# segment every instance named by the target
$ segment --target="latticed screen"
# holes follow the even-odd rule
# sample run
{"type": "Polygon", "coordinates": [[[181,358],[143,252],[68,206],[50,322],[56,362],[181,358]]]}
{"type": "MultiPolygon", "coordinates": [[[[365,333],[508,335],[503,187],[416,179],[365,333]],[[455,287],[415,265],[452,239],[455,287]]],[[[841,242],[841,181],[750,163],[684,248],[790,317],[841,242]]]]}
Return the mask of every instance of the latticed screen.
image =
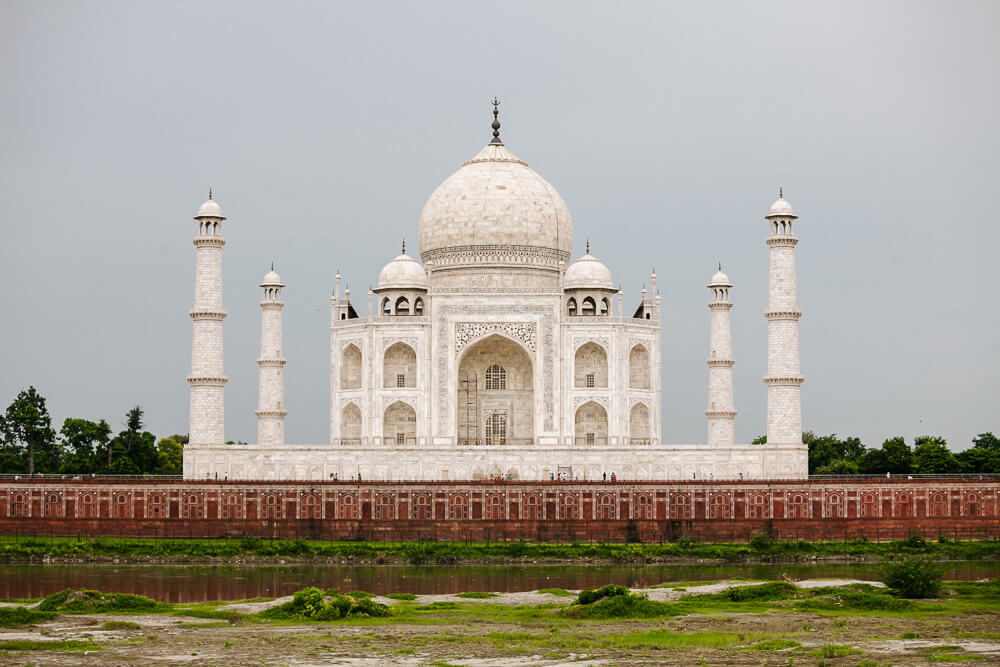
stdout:
{"type": "Polygon", "coordinates": [[[506,372],[504,368],[497,364],[495,364],[486,369],[486,390],[506,390],[506,372]]]}
{"type": "Polygon", "coordinates": [[[489,444],[496,445],[506,445],[506,415],[502,413],[496,413],[487,417],[486,424],[486,439],[489,444]]]}

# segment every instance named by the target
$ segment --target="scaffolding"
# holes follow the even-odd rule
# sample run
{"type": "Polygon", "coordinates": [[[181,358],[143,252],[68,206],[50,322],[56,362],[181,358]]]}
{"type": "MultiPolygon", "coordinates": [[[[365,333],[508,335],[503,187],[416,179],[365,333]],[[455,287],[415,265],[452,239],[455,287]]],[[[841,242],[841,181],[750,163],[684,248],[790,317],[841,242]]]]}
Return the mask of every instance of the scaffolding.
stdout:
{"type": "Polygon", "coordinates": [[[459,434],[460,445],[480,445],[478,436],[479,414],[478,389],[478,381],[476,371],[469,369],[460,381],[460,391],[464,404],[460,409],[464,407],[465,417],[464,429],[459,434]]]}

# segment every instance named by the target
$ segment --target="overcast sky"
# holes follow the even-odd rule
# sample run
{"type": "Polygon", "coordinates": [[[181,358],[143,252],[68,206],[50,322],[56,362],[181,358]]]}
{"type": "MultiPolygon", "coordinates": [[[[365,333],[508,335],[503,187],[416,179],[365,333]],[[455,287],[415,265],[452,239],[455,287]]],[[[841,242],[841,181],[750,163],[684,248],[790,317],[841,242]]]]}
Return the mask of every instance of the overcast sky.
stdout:
{"type": "Polygon", "coordinates": [[[1000,4],[993,2],[752,2],[713,3],[455,2],[451,3],[55,2],[1,0],[0,5],[0,258],[7,277],[0,340],[0,408],[31,384],[45,396],[58,426],[65,417],[106,418],[117,430],[128,407],[141,403],[150,429],[160,435],[187,431],[195,213],[211,186],[225,213],[224,287],[227,438],[254,442],[260,316],[258,283],[273,260],[285,283],[287,441],[320,443],[329,441],[329,296],[340,268],[363,315],[369,286],[406,236],[414,249],[419,213],[433,189],[489,140],[492,96],[500,97],[504,143],[557,188],[573,213],[575,258],[587,239],[623,287],[629,312],[654,266],[663,299],[663,440],[674,443],[705,442],[709,314],[706,285],[719,260],[733,281],[737,438],[745,442],[765,431],[767,210],[781,185],[797,213],[804,428],[860,437],[870,446],[894,435],[940,434],[958,451],[978,432],[1000,432],[996,263],[998,241],[1000,4]]]}

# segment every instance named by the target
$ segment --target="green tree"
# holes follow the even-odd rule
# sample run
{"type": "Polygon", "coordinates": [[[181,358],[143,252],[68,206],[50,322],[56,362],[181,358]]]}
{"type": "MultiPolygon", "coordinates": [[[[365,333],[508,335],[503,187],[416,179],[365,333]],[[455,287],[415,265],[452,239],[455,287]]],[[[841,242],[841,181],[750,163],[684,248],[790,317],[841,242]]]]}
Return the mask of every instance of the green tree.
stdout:
{"type": "Polygon", "coordinates": [[[959,464],[955,457],[946,446],[946,441],[941,437],[921,436],[916,438],[913,452],[914,472],[921,474],[942,474],[959,472],[959,464]]]}
{"type": "Polygon", "coordinates": [[[875,449],[873,448],[866,451],[858,460],[857,464],[859,473],[864,474],[883,474],[890,469],[885,453],[881,448],[875,449]]]}
{"type": "Polygon", "coordinates": [[[859,468],[857,461],[840,458],[832,461],[818,468],[814,471],[809,471],[813,474],[828,475],[849,475],[858,474],[859,468]]]}
{"type": "Polygon", "coordinates": [[[895,474],[907,474],[912,472],[913,460],[912,452],[910,448],[902,437],[896,437],[887,440],[883,443],[882,450],[885,456],[887,467],[886,471],[895,474]]]}
{"type": "MultiPolygon", "coordinates": [[[[151,473],[155,471],[159,463],[159,456],[155,445],[156,439],[153,434],[143,430],[143,409],[137,405],[126,412],[125,427],[109,444],[107,449],[108,463],[103,471],[112,474],[127,474],[122,472],[115,473],[111,470],[119,458],[128,458],[132,463],[137,473],[151,473]]],[[[122,463],[114,470],[121,470],[122,463]]]]}
{"type": "Polygon", "coordinates": [[[157,444],[158,456],[158,465],[156,469],[156,474],[171,475],[182,474],[183,446],[172,437],[160,439],[157,444]]]}
{"type": "Polygon", "coordinates": [[[66,418],[60,431],[64,453],[59,472],[85,474],[95,472],[100,468],[100,453],[107,448],[112,430],[104,419],[97,423],[84,419],[66,418]]]}
{"type": "Polygon", "coordinates": [[[972,440],[973,446],[957,454],[955,459],[959,462],[961,472],[970,473],[1000,473],[1000,440],[991,431],[979,435],[972,440]]]}
{"type": "Polygon", "coordinates": [[[753,440],[751,444],[766,444],[767,442],[767,436],[765,435],[761,435],[754,439],[753,440]]]}
{"type": "Polygon", "coordinates": [[[29,475],[34,475],[36,468],[40,472],[54,472],[59,466],[60,450],[47,408],[45,399],[31,385],[27,390],[22,390],[8,407],[3,419],[4,452],[3,465],[8,468],[5,472],[24,472],[25,464],[29,475]]]}
{"type": "Polygon", "coordinates": [[[809,453],[809,473],[823,474],[820,470],[825,469],[836,461],[856,462],[865,452],[865,447],[858,438],[852,437],[841,440],[835,433],[827,436],[817,436],[809,430],[802,434],[803,443],[807,445],[809,453]]]}

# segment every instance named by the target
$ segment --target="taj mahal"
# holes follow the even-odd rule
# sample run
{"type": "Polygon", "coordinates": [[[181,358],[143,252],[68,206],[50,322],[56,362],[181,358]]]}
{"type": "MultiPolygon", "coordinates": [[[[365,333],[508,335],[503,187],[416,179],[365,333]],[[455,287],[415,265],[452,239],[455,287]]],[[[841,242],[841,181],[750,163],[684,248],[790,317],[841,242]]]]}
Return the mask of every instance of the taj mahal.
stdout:
{"type": "Polygon", "coordinates": [[[282,328],[285,284],[273,269],[262,280],[257,444],[225,444],[222,285],[223,211],[211,196],[196,213],[196,265],[190,393],[189,444],[184,447],[184,477],[190,479],[337,480],[600,480],[613,472],[619,480],[795,479],[807,477],[807,450],[802,441],[797,291],[794,254],[796,213],[781,195],[760,223],[770,249],[767,363],[767,444],[736,444],[730,311],[733,286],[720,267],[708,282],[708,380],[706,444],[673,444],[661,430],[661,302],[654,273],[635,301],[616,288],[610,271],[589,249],[574,260],[572,218],[558,191],[503,144],[495,103],[492,140],[431,193],[418,220],[419,259],[404,250],[380,270],[377,287],[358,298],[335,277],[330,307],[330,440],[320,444],[286,444],[282,328]]]}

